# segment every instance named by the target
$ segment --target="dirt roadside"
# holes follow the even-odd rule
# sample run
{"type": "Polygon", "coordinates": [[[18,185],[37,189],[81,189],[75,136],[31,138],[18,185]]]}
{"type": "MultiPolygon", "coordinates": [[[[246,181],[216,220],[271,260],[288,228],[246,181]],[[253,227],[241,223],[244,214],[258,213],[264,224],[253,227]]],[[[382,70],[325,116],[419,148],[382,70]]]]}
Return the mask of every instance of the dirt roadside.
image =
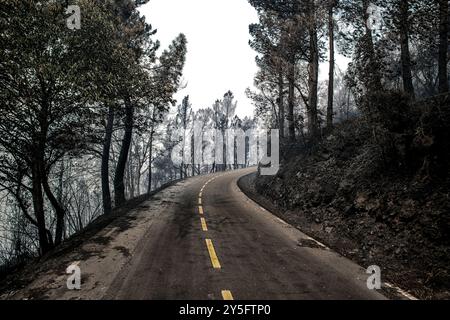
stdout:
{"type": "Polygon", "coordinates": [[[323,222],[311,220],[309,216],[300,211],[290,210],[274,204],[272,200],[263,195],[255,189],[256,172],[243,177],[239,180],[238,184],[241,189],[247,196],[260,205],[298,229],[331,248],[333,250],[365,267],[375,264],[382,266],[389,265],[389,268],[382,268],[382,279],[385,284],[383,287],[383,293],[387,296],[393,299],[397,299],[411,295],[410,298],[427,299],[445,299],[450,296],[448,291],[443,290],[430,293],[430,289],[421,287],[421,282],[417,280],[421,275],[415,268],[402,264],[401,260],[393,260],[390,255],[383,256],[382,251],[378,251],[376,257],[372,256],[371,248],[365,248],[360,243],[344,234],[340,228],[325,227],[323,222]]]}
{"type": "Polygon", "coordinates": [[[61,246],[42,259],[33,261],[20,270],[8,276],[0,282],[0,300],[10,299],[15,300],[29,300],[58,299],[62,300],[87,299],[101,299],[119,271],[126,265],[138,244],[155,219],[165,206],[169,205],[168,199],[183,189],[182,184],[176,181],[166,185],[155,191],[150,195],[131,200],[124,206],[115,210],[111,216],[102,216],[88,226],[79,234],[74,235],[61,246]],[[80,267],[82,286],[81,290],[68,290],[66,268],[74,264],[80,267]]]}

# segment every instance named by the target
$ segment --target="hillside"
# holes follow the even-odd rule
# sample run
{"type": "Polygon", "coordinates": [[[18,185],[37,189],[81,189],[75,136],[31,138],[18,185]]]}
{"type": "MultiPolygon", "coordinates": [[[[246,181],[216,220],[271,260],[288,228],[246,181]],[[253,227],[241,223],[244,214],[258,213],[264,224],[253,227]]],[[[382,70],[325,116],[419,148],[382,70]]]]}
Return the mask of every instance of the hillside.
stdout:
{"type": "Polygon", "coordinates": [[[254,190],[250,187],[252,180],[240,183],[259,201],[274,206],[282,217],[305,232],[321,240],[340,253],[357,261],[363,266],[380,265],[384,277],[422,298],[450,298],[450,262],[450,180],[448,163],[450,147],[449,130],[450,112],[448,98],[433,99],[404,111],[400,100],[395,100],[394,94],[391,104],[384,107],[384,114],[389,121],[379,122],[369,126],[362,118],[340,124],[315,147],[295,146],[286,147],[284,164],[276,176],[256,176],[254,190]]]}

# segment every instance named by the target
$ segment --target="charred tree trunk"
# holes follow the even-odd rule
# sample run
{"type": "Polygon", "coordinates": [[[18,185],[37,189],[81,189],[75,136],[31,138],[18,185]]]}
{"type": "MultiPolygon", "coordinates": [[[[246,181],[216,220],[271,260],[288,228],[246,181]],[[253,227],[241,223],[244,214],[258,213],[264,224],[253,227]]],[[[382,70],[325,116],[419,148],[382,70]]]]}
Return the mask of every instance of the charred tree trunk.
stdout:
{"type": "Polygon", "coordinates": [[[317,29],[314,0],[311,0],[310,4],[309,13],[310,20],[309,33],[309,48],[310,52],[308,69],[309,73],[309,91],[308,102],[309,106],[308,115],[308,122],[310,136],[314,138],[318,136],[319,131],[318,124],[318,115],[317,111],[318,99],[318,86],[319,64],[319,55],[318,40],[317,29]]]}
{"type": "Polygon", "coordinates": [[[280,68],[278,72],[278,101],[277,99],[279,111],[279,120],[280,138],[283,139],[285,135],[285,129],[284,131],[285,123],[285,119],[284,98],[284,92],[283,94],[284,87],[284,83],[283,70],[280,68]]]}
{"type": "Polygon", "coordinates": [[[154,129],[154,125],[152,122],[151,129],[149,140],[149,159],[148,178],[147,193],[150,194],[152,187],[152,153],[153,147],[154,129]]]}
{"type": "Polygon", "coordinates": [[[334,0],[330,0],[329,10],[328,17],[329,21],[328,22],[329,46],[329,52],[330,56],[329,61],[329,78],[328,91],[327,114],[327,127],[330,128],[333,126],[333,117],[334,113],[333,109],[334,101],[334,81],[335,59],[334,36],[334,20],[333,16],[334,8],[335,3],[334,0]]]}
{"type": "Polygon", "coordinates": [[[133,141],[131,141],[130,149],[129,151],[128,160],[126,164],[124,180],[125,181],[124,186],[125,184],[125,198],[129,198],[130,199],[134,198],[135,193],[134,184],[135,177],[134,170],[134,160],[133,145],[133,141]]]}
{"type": "MultiPolygon", "coordinates": [[[[363,59],[368,62],[369,67],[368,74],[370,74],[370,80],[366,80],[366,89],[369,91],[378,91],[382,90],[382,86],[380,70],[380,66],[377,60],[372,35],[372,31],[368,24],[369,23],[365,23],[365,27],[366,31],[362,39],[363,43],[363,59]]],[[[370,3],[370,0],[363,0],[363,18],[364,22],[369,21],[370,16],[368,11],[370,3]]]]}
{"type": "Polygon", "coordinates": [[[295,60],[296,59],[292,58],[289,65],[288,86],[288,115],[287,113],[288,127],[289,139],[291,142],[295,141],[295,125],[294,118],[295,96],[295,60]]]}
{"type": "Polygon", "coordinates": [[[411,61],[410,51],[409,46],[409,8],[409,0],[401,0],[400,7],[400,31],[401,53],[402,76],[403,82],[403,86],[406,93],[413,99],[415,99],[415,95],[414,88],[412,80],[411,61]]]}
{"type": "Polygon", "coordinates": [[[101,172],[102,194],[102,198],[104,214],[111,214],[112,210],[111,196],[109,180],[109,162],[112,137],[114,121],[114,108],[111,106],[109,106],[108,111],[108,116],[106,124],[104,141],[103,142],[102,158],[101,163],[101,172]]]}
{"type": "Polygon", "coordinates": [[[55,211],[56,217],[56,225],[54,241],[54,245],[57,246],[62,243],[64,230],[64,225],[65,227],[64,221],[66,213],[64,208],[59,202],[51,190],[50,186],[48,182],[48,177],[43,175],[42,180],[42,184],[46,195],[55,211]]]}
{"type": "MultiPolygon", "coordinates": [[[[46,227],[45,213],[43,189],[43,184],[45,179],[44,175],[45,161],[45,155],[46,139],[48,131],[48,113],[49,105],[46,94],[42,98],[41,110],[39,114],[38,121],[40,129],[35,138],[35,143],[31,162],[32,196],[33,202],[34,212],[38,228],[39,243],[41,254],[44,255],[50,251],[53,247],[52,235],[46,227]]],[[[43,86],[43,92],[47,91],[43,86]]]]}
{"type": "Polygon", "coordinates": [[[192,135],[191,138],[191,164],[192,166],[191,170],[192,176],[195,176],[195,146],[194,135],[192,135]]]}
{"type": "Polygon", "coordinates": [[[227,144],[226,129],[222,129],[222,139],[223,143],[222,150],[222,163],[219,170],[222,171],[226,171],[227,165],[227,144]]]}
{"type": "Polygon", "coordinates": [[[121,205],[126,201],[125,194],[125,188],[124,179],[125,171],[132,139],[133,127],[133,118],[134,110],[129,97],[125,97],[125,119],[124,124],[125,126],[125,130],[119,157],[115,173],[114,181],[115,201],[115,206],[117,207],[121,205]]]}
{"type": "Polygon", "coordinates": [[[439,40],[440,38],[439,47],[439,57],[438,61],[439,67],[439,93],[445,93],[449,91],[448,76],[448,66],[447,68],[448,60],[448,37],[449,11],[448,0],[439,0],[440,23],[439,34],[439,40]]]}
{"type": "MultiPolygon", "coordinates": [[[[61,159],[59,175],[58,176],[58,188],[56,198],[58,202],[58,203],[63,204],[64,202],[64,193],[63,195],[64,187],[64,172],[65,170],[64,159],[61,159]]],[[[66,238],[66,230],[67,232],[66,223],[66,215],[65,213],[63,220],[62,240],[66,238]]]]}
{"type": "Polygon", "coordinates": [[[42,178],[40,170],[40,166],[38,160],[34,159],[35,160],[32,166],[32,194],[34,214],[36,219],[38,229],[39,243],[41,254],[44,255],[52,249],[52,246],[49,239],[46,227],[44,206],[44,202],[42,186],[42,178]]]}

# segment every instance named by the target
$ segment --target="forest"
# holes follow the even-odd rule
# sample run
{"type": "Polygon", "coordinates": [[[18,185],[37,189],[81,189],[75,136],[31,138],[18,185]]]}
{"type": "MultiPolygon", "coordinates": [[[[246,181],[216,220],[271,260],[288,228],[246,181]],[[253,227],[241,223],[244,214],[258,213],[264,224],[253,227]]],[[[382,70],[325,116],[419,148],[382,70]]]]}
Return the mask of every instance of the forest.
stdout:
{"type": "Polygon", "coordinates": [[[228,91],[208,107],[194,111],[187,95],[178,105],[173,96],[183,86],[182,73],[185,62],[188,41],[182,32],[167,49],[161,49],[156,32],[138,10],[146,1],[102,1],[82,0],[76,2],[82,14],[82,26],[78,31],[67,27],[67,1],[42,1],[38,4],[32,0],[22,1],[2,1],[0,12],[0,101],[0,218],[0,263],[5,269],[25,262],[37,255],[44,255],[102,215],[108,215],[129,200],[151,192],[167,182],[216,170],[209,164],[173,164],[171,157],[172,149],[191,128],[193,121],[222,130],[229,127],[252,127],[254,121],[249,118],[240,119],[234,114],[236,106],[232,92],[228,91]]]}
{"type": "MultiPolygon", "coordinates": [[[[190,40],[181,32],[167,48],[160,48],[157,32],[138,9],[149,0],[73,0],[82,13],[82,28],[68,28],[67,1],[2,0],[0,11],[0,265],[3,271],[48,253],[102,215],[108,215],[131,199],[148,194],[168,182],[217,171],[240,168],[236,163],[220,166],[192,160],[178,165],[171,160],[172,149],[180,142],[193,140],[192,122],[199,122],[204,129],[254,128],[260,126],[279,130],[282,168],[276,177],[257,177],[254,188],[284,210],[310,210],[309,221],[350,219],[365,221],[359,214],[366,213],[371,220],[393,229],[406,244],[414,236],[401,233],[412,225],[426,244],[439,249],[428,262],[444,264],[450,238],[449,203],[449,54],[449,1],[443,0],[247,0],[257,12],[259,22],[249,25],[249,45],[255,52],[258,71],[254,79],[254,87],[245,92],[254,104],[254,116],[241,119],[235,114],[236,102],[232,91],[227,91],[208,106],[193,106],[188,95],[180,102],[173,96],[186,85],[182,75],[190,40]],[[406,217],[384,216],[382,211],[396,212],[406,205],[413,206],[415,212],[428,206],[423,215],[406,217]],[[338,55],[350,60],[347,69],[337,62],[338,55]]],[[[437,271],[440,284],[449,279],[448,266],[437,271]]],[[[341,224],[347,231],[352,226],[347,220],[341,224]]],[[[406,249],[404,255],[418,257],[406,249]]]]}
{"type": "Polygon", "coordinates": [[[249,1],[258,11],[260,23],[250,25],[251,47],[258,52],[257,62],[260,69],[255,79],[258,92],[247,92],[255,101],[256,115],[273,125],[279,126],[281,136],[293,140],[304,132],[316,137],[323,128],[330,128],[336,122],[348,119],[354,115],[367,97],[376,92],[395,92],[404,94],[412,104],[435,95],[448,93],[448,1],[393,0],[365,1],[327,1],[255,1],[249,1]],[[337,53],[352,59],[347,71],[340,71],[335,58],[337,53]],[[327,64],[328,74],[327,80],[319,81],[319,67],[322,63],[327,64]]]}
{"type": "Polygon", "coordinates": [[[259,23],[250,25],[251,47],[259,53],[256,60],[259,67],[255,80],[256,90],[248,90],[248,95],[254,100],[256,117],[281,130],[281,171],[274,177],[259,176],[247,182],[248,192],[292,224],[308,232],[342,254],[364,265],[373,262],[384,268],[386,274],[422,298],[448,298],[450,244],[449,161],[450,154],[449,133],[449,20],[448,1],[392,0],[289,1],[249,0],[258,11],[259,23]],[[341,70],[339,60],[343,56],[351,61],[346,70],[341,70]]]}

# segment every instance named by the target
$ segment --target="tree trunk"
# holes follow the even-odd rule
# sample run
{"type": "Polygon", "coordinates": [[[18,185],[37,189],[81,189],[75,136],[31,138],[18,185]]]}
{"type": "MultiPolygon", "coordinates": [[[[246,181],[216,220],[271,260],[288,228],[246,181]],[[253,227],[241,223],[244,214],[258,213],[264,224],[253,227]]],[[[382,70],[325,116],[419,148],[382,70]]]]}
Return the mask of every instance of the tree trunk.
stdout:
{"type": "Polygon", "coordinates": [[[317,137],[319,131],[318,124],[317,103],[318,105],[318,86],[319,64],[319,52],[318,47],[317,28],[316,21],[314,0],[312,0],[310,4],[310,19],[309,34],[310,38],[309,43],[310,54],[309,59],[309,64],[308,68],[309,72],[309,91],[308,102],[309,106],[308,115],[308,120],[309,132],[312,137],[317,137]]]}
{"type": "Polygon", "coordinates": [[[294,118],[295,96],[295,59],[292,59],[289,65],[288,86],[288,113],[287,117],[288,123],[288,129],[289,139],[291,142],[295,141],[295,125],[294,118]]]}
{"type": "Polygon", "coordinates": [[[124,179],[125,177],[125,197],[130,199],[134,198],[135,194],[134,183],[135,178],[134,169],[134,160],[133,145],[133,141],[131,141],[128,158],[128,160],[126,164],[125,174],[124,179]]]}
{"type": "Polygon", "coordinates": [[[415,95],[414,88],[412,80],[411,63],[410,51],[409,46],[409,8],[409,0],[401,0],[400,7],[400,30],[401,52],[401,58],[402,72],[403,86],[406,93],[413,99],[415,99],[415,95]]]}
{"type": "Polygon", "coordinates": [[[150,194],[152,187],[152,152],[153,146],[154,128],[154,123],[152,123],[151,128],[150,136],[149,141],[149,161],[148,176],[148,180],[147,193],[150,194]]]}
{"type": "Polygon", "coordinates": [[[133,115],[134,111],[130,101],[129,97],[125,97],[125,119],[124,123],[125,127],[125,130],[120,153],[115,173],[114,181],[115,201],[115,206],[117,207],[121,205],[126,201],[125,194],[125,188],[124,179],[125,171],[132,139],[133,127],[133,115]]]}
{"type": "Polygon", "coordinates": [[[333,16],[334,8],[334,1],[332,0],[330,1],[329,10],[328,32],[329,34],[329,52],[330,56],[329,61],[329,79],[328,92],[327,115],[327,127],[330,128],[333,126],[333,117],[334,113],[333,109],[334,99],[334,79],[335,59],[334,36],[334,20],[333,16]]]}
{"type": "MultiPolygon", "coordinates": [[[[58,179],[58,190],[56,198],[59,204],[65,203],[64,202],[64,193],[63,195],[64,187],[64,170],[65,172],[64,158],[62,158],[61,161],[60,165],[60,169],[58,179]]],[[[62,239],[65,239],[66,237],[67,230],[66,225],[66,216],[65,214],[63,221],[63,228],[62,239]]]]}
{"type": "Polygon", "coordinates": [[[36,219],[38,230],[39,241],[40,251],[41,255],[44,255],[51,250],[51,246],[46,228],[43,193],[42,186],[42,179],[40,171],[40,166],[36,158],[32,166],[32,193],[34,213],[36,219]]]}
{"type": "Polygon", "coordinates": [[[279,122],[280,138],[283,139],[285,135],[284,131],[285,121],[284,97],[284,92],[283,94],[284,86],[284,81],[283,72],[282,68],[279,68],[278,81],[278,98],[279,118],[279,122]]]}
{"type": "Polygon", "coordinates": [[[112,137],[114,121],[114,108],[111,106],[109,106],[108,111],[108,116],[105,131],[105,135],[103,145],[101,168],[102,197],[104,214],[111,214],[112,210],[111,196],[109,180],[109,164],[110,152],[112,137]]]}
{"type": "Polygon", "coordinates": [[[135,146],[135,150],[134,153],[136,157],[136,161],[137,161],[135,172],[136,172],[136,176],[134,180],[135,185],[134,189],[136,193],[137,197],[141,195],[140,181],[141,183],[141,174],[142,164],[141,157],[139,149],[139,146],[136,142],[135,146]]]}
{"type": "Polygon", "coordinates": [[[377,61],[376,56],[372,35],[372,31],[369,27],[368,22],[370,17],[368,12],[370,1],[368,0],[363,0],[363,18],[366,32],[363,39],[364,43],[364,58],[367,62],[370,67],[367,71],[370,76],[370,80],[367,80],[366,89],[370,91],[378,91],[382,90],[380,67],[377,61]]]}
{"type": "Polygon", "coordinates": [[[44,200],[42,185],[44,180],[44,173],[45,163],[44,165],[46,140],[48,131],[48,112],[49,104],[46,96],[44,94],[41,106],[42,108],[39,114],[39,123],[40,131],[36,138],[37,142],[33,151],[33,156],[31,168],[32,188],[32,193],[34,212],[38,227],[39,242],[41,254],[44,255],[52,249],[53,245],[52,236],[50,232],[46,227],[45,215],[44,200]]]}
{"type": "Polygon", "coordinates": [[[191,169],[192,176],[195,176],[195,146],[194,135],[192,135],[191,138],[191,162],[192,168],[191,169]]]}
{"type": "Polygon", "coordinates": [[[439,40],[440,38],[439,47],[439,62],[438,60],[439,68],[439,93],[445,93],[449,91],[447,66],[448,62],[448,30],[449,16],[448,0],[439,0],[440,23],[439,34],[439,40]]]}
{"type": "Polygon", "coordinates": [[[56,225],[55,234],[54,245],[57,246],[62,243],[64,228],[64,221],[66,213],[63,207],[58,201],[52,192],[48,182],[48,177],[43,175],[42,180],[42,184],[46,195],[55,211],[56,217],[56,225]]]}
{"type": "Polygon", "coordinates": [[[227,165],[227,141],[228,143],[225,129],[223,129],[222,132],[223,146],[222,150],[223,154],[223,159],[222,170],[220,171],[226,171],[227,165]]]}

